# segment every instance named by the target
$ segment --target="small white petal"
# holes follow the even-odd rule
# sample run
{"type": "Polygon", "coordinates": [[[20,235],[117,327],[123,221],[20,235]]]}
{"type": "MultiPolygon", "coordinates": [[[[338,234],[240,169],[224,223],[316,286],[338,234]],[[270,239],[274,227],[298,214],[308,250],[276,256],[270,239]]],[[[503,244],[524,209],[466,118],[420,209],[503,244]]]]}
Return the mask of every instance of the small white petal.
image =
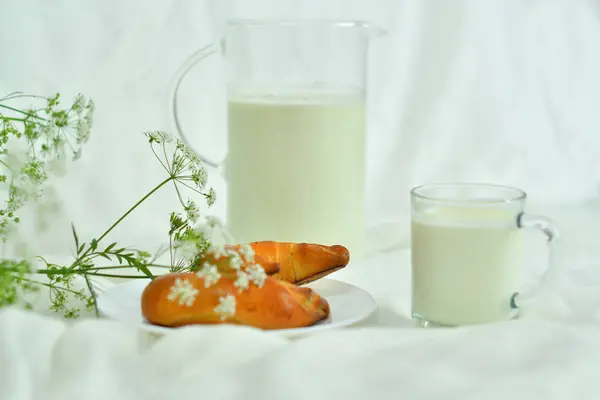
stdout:
{"type": "Polygon", "coordinates": [[[194,260],[198,254],[198,250],[195,244],[191,242],[185,242],[177,248],[177,251],[181,257],[185,260],[190,262],[194,260]]]}
{"type": "Polygon", "coordinates": [[[204,279],[204,287],[207,288],[215,284],[220,280],[221,276],[216,265],[213,265],[209,263],[204,263],[201,270],[196,273],[197,277],[204,279]]]}
{"type": "Polygon", "coordinates": [[[255,253],[251,245],[247,244],[244,244],[240,246],[240,251],[239,249],[240,254],[244,256],[245,260],[250,263],[250,262],[254,262],[255,253]]]}
{"type": "Polygon", "coordinates": [[[189,307],[193,305],[196,297],[199,292],[187,279],[176,278],[175,282],[171,287],[168,297],[167,297],[169,301],[177,301],[180,306],[184,305],[189,307]]]}
{"type": "Polygon", "coordinates": [[[236,298],[232,295],[227,295],[227,296],[219,298],[219,305],[213,310],[221,316],[221,320],[225,320],[228,316],[234,316],[236,312],[236,298]]]}
{"type": "Polygon", "coordinates": [[[229,260],[231,268],[238,270],[242,267],[244,263],[241,257],[238,253],[233,250],[231,250],[227,253],[229,253],[229,260]]]}
{"type": "Polygon", "coordinates": [[[228,253],[224,246],[212,246],[208,251],[208,253],[212,255],[215,259],[219,259],[223,257],[228,257],[228,253]]]}
{"type": "Polygon", "coordinates": [[[246,273],[242,271],[238,271],[237,274],[237,278],[235,282],[234,281],[234,286],[237,287],[239,292],[241,292],[244,290],[248,289],[250,281],[249,279],[249,275],[246,273]]]}
{"type": "Polygon", "coordinates": [[[262,288],[267,277],[267,276],[263,268],[260,264],[254,264],[247,268],[246,271],[249,275],[249,279],[253,282],[260,288],[262,288]]]}

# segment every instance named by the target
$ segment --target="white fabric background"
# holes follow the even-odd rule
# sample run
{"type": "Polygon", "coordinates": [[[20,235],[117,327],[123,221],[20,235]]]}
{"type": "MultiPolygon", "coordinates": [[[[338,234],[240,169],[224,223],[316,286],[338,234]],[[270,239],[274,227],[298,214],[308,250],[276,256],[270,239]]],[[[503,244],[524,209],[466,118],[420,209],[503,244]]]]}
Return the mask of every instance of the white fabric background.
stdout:
{"type": "MultiPolygon", "coordinates": [[[[530,192],[532,203],[572,202],[596,196],[600,177],[597,103],[600,96],[600,5],[592,0],[508,1],[286,1],[72,1],[0,0],[0,94],[17,90],[40,93],[62,92],[66,99],[80,91],[96,100],[97,112],[93,136],[82,158],[58,186],[65,205],[62,220],[38,243],[44,252],[65,253],[70,245],[68,221],[73,220],[83,236],[97,235],[110,218],[116,218],[163,177],[140,132],[152,129],[171,129],[167,105],[168,88],[173,73],[190,53],[219,37],[226,17],[360,18],[370,20],[390,30],[388,35],[373,42],[370,57],[370,97],[368,165],[368,216],[371,227],[394,221],[405,227],[408,205],[407,189],[417,184],[446,180],[477,180],[516,185],[530,192]]],[[[211,99],[222,95],[212,86],[213,92],[184,92],[183,113],[187,131],[196,132],[198,147],[215,155],[224,154],[224,133],[213,116],[218,113],[211,99]]],[[[112,236],[121,241],[152,245],[163,242],[168,213],[177,207],[171,192],[163,191],[112,236]]],[[[189,84],[200,89],[219,63],[213,60],[190,75],[189,84]]],[[[223,180],[218,176],[211,177],[219,195],[226,195],[223,180]]],[[[219,201],[212,212],[224,217],[224,201],[219,201]]]]}
{"type": "MultiPolygon", "coordinates": [[[[442,333],[402,330],[339,332],[290,343],[252,331],[219,333],[206,337],[183,331],[142,356],[137,353],[140,345],[136,331],[104,321],[88,321],[65,330],[62,322],[42,320],[33,315],[9,312],[0,316],[0,398],[103,398],[113,392],[117,398],[199,398],[205,389],[208,398],[358,398],[378,394],[378,398],[512,398],[597,398],[598,319],[596,231],[600,149],[600,3],[591,0],[463,1],[197,1],[119,0],[89,1],[0,0],[0,94],[19,90],[38,93],[61,92],[67,98],[81,91],[97,103],[94,133],[77,166],[55,184],[65,206],[49,232],[41,236],[28,232],[24,238],[37,253],[61,255],[70,253],[69,221],[74,221],[82,237],[94,237],[163,177],[140,132],[152,129],[171,129],[167,106],[168,85],[175,70],[192,51],[218,38],[225,17],[335,17],[369,19],[389,29],[389,35],[374,42],[371,50],[368,168],[368,215],[374,241],[404,241],[410,186],[444,180],[479,180],[519,186],[529,192],[533,210],[548,212],[564,223],[570,254],[577,254],[582,273],[565,280],[563,295],[555,299],[553,311],[511,324],[442,333]],[[313,378],[304,382],[301,373],[313,378]]],[[[338,277],[361,285],[376,295],[381,307],[371,324],[402,326],[407,314],[406,252],[398,252],[376,260],[378,269],[363,271],[357,266],[338,277]]],[[[121,243],[151,248],[164,242],[169,212],[178,207],[172,193],[163,190],[110,236],[121,243]]],[[[185,94],[188,130],[198,131],[198,145],[215,154],[224,152],[222,134],[209,106],[216,91],[185,94]]],[[[224,183],[217,175],[210,178],[221,198],[212,212],[224,217],[224,183]]],[[[217,64],[192,74],[194,80],[203,80],[217,64]]]]}

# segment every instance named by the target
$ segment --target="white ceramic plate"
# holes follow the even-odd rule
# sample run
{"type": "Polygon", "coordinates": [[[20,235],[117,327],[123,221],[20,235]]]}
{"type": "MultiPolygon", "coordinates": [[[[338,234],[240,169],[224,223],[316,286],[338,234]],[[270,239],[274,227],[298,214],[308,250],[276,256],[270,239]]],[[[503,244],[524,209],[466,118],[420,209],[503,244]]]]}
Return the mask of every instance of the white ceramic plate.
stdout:
{"type": "MultiPolygon", "coordinates": [[[[268,330],[264,332],[288,336],[302,335],[351,325],[367,318],[377,307],[376,303],[369,293],[355,286],[339,281],[331,279],[321,279],[306,285],[328,300],[330,307],[330,314],[329,318],[313,326],[301,328],[277,330],[268,330]]],[[[178,328],[170,328],[157,326],[147,323],[142,315],[140,297],[149,280],[144,279],[137,279],[128,282],[116,285],[99,295],[97,300],[100,313],[105,317],[136,325],[147,332],[163,334],[178,328]]],[[[210,325],[198,325],[202,328],[210,329],[210,325]]]]}

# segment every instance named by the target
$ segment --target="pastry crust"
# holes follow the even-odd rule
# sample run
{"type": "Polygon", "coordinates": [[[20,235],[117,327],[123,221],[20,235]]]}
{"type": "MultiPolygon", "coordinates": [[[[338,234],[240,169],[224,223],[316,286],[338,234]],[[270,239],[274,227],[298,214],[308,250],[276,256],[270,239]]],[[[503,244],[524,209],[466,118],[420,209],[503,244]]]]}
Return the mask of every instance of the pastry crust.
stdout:
{"type": "Polygon", "coordinates": [[[242,290],[234,285],[235,280],[223,275],[216,283],[207,284],[207,278],[191,273],[172,273],[156,277],[145,289],[141,297],[142,312],[147,321],[156,325],[174,327],[192,324],[219,324],[224,323],[245,325],[263,329],[283,329],[309,326],[329,316],[329,303],[310,288],[296,286],[272,277],[266,277],[261,287],[255,283],[242,290]],[[231,295],[235,300],[234,313],[228,313],[219,308],[231,295]]]}
{"type": "MultiPolygon", "coordinates": [[[[349,251],[343,246],[339,245],[328,246],[319,244],[266,241],[249,243],[267,274],[284,281],[297,284],[304,284],[321,278],[343,268],[349,263],[350,257],[349,251]]],[[[227,247],[234,249],[239,249],[241,245],[227,247]]]]}

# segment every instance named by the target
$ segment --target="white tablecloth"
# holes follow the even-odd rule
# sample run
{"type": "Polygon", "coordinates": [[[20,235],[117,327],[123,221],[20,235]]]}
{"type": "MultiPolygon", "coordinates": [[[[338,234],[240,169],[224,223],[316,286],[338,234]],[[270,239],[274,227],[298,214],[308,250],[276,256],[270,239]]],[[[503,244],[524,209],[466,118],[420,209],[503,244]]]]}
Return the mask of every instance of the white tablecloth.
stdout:
{"type": "MultiPolygon", "coordinates": [[[[156,341],[132,327],[108,320],[85,319],[69,324],[55,318],[9,309],[0,312],[0,399],[160,399],[360,399],[367,398],[390,399],[552,399],[599,398],[600,322],[600,259],[592,247],[600,230],[593,230],[597,206],[553,209],[565,235],[566,270],[563,278],[543,294],[536,306],[526,310],[520,320],[458,329],[416,329],[409,320],[410,271],[408,250],[402,249],[370,257],[368,261],[353,263],[332,277],[358,285],[372,293],[380,306],[369,319],[353,327],[290,340],[248,328],[222,326],[209,329],[183,328],[156,341]]],[[[526,281],[535,278],[543,267],[544,242],[532,235],[526,281]]]]}
{"type": "MultiPolygon", "coordinates": [[[[136,329],[111,322],[86,319],[71,325],[57,319],[11,309],[0,311],[0,399],[212,399],[502,399],[600,399],[599,361],[600,253],[596,249],[599,205],[539,207],[548,203],[579,202],[597,196],[600,179],[599,149],[600,31],[598,2],[587,0],[525,1],[364,1],[354,0],[191,1],[109,0],[88,1],[0,0],[0,94],[21,90],[37,94],[61,92],[66,100],[80,91],[96,100],[97,111],[92,138],[77,166],[54,186],[64,206],[45,236],[24,228],[23,237],[34,254],[68,254],[72,248],[70,221],[75,223],[82,238],[91,239],[164,177],[139,133],[153,129],[170,129],[166,100],[171,76],[188,54],[219,37],[224,17],[342,18],[371,20],[388,28],[391,34],[374,42],[369,60],[368,215],[373,248],[387,248],[391,243],[407,245],[408,189],[413,185],[437,181],[486,181],[519,186],[530,193],[534,211],[552,215],[564,224],[566,275],[546,297],[518,321],[456,330],[414,330],[409,320],[409,268],[406,248],[372,257],[368,263],[353,263],[334,277],[357,284],[374,294],[380,305],[375,315],[355,329],[331,332],[293,341],[271,336],[255,330],[223,327],[201,332],[192,328],[179,331],[152,345],[136,329]]],[[[224,137],[214,100],[219,93],[204,89],[211,75],[201,68],[193,74],[181,100],[187,128],[197,133],[195,147],[215,153],[224,152],[224,137]]],[[[180,209],[172,192],[164,191],[129,217],[109,238],[120,243],[151,249],[165,241],[169,212],[180,209]]],[[[533,280],[544,267],[544,242],[531,235],[528,277],[533,280]]],[[[212,212],[223,217],[225,184],[218,176],[210,176],[220,198],[212,212]]],[[[28,215],[23,215],[23,227],[33,226],[28,215]]]]}

